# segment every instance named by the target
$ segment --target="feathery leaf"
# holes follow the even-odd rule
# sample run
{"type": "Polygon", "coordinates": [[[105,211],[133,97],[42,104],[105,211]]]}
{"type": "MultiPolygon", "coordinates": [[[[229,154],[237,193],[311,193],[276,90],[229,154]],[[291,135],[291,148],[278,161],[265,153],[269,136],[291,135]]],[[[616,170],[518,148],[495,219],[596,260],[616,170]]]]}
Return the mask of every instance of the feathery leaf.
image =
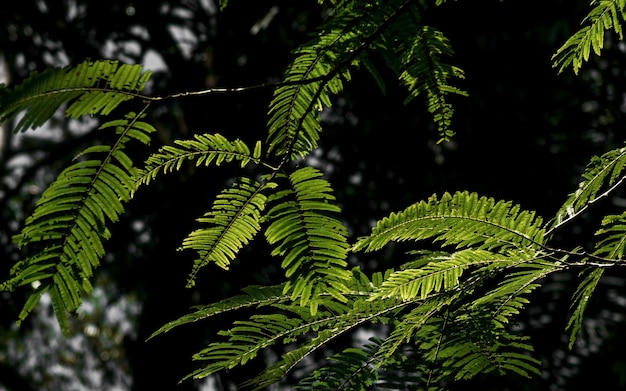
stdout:
{"type": "Polygon", "coordinates": [[[262,184],[247,178],[240,178],[232,186],[222,191],[215,200],[211,210],[197,220],[208,226],[192,232],[183,242],[182,249],[191,249],[198,252],[199,257],[195,262],[188,281],[188,287],[193,286],[196,273],[203,267],[212,262],[227,270],[230,263],[236,256],[240,249],[249,243],[260,230],[261,214],[265,208],[266,196],[262,194],[263,189],[273,187],[272,183],[262,184]]]}
{"type": "MultiPolygon", "coordinates": [[[[81,302],[80,291],[88,292],[91,288],[89,281],[105,252],[103,242],[111,236],[106,224],[117,221],[124,208],[123,203],[130,199],[133,186],[131,178],[137,170],[123,150],[126,142],[131,138],[128,133],[154,131],[152,127],[139,121],[138,115],[131,113],[124,119],[103,124],[100,129],[114,128],[119,137],[113,146],[97,146],[86,149],[75,163],[63,171],[42,195],[33,213],[27,220],[21,234],[15,236],[14,240],[20,248],[28,249],[29,255],[14,266],[11,271],[12,277],[0,286],[5,291],[37,281],[41,284],[40,290],[49,290],[52,296],[55,312],[60,323],[67,332],[66,312],[76,310],[81,302]]],[[[29,304],[21,312],[18,319],[23,320],[34,307],[29,304]]]]}
{"type": "Polygon", "coordinates": [[[605,31],[612,29],[618,36],[621,41],[623,39],[622,22],[626,20],[626,0],[594,0],[590,3],[593,7],[583,21],[586,25],[568,39],[557,51],[552,58],[553,62],[553,66],[561,72],[566,68],[571,66],[576,75],[584,63],[588,61],[592,50],[596,55],[600,55],[604,42],[605,31]]]}
{"type": "Polygon", "coordinates": [[[574,294],[570,308],[572,311],[566,329],[569,333],[569,349],[573,347],[577,337],[582,329],[583,316],[589,302],[589,300],[602,276],[604,272],[604,268],[596,268],[592,269],[585,269],[580,275],[586,275],[577,288],[574,294]]]}
{"type": "Polygon", "coordinates": [[[50,119],[55,111],[63,104],[70,104],[66,111],[66,117],[77,118],[84,115],[108,114],[122,102],[135,98],[144,88],[146,83],[151,75],[149,71],[142,73],[142,65],[120,65],[118,61],[103,60],[101,61],[86,61],[74,67],[59,68],[49,69],[41,73],[34,72],[25,80],[12,90],[8,88],[0,88],[0,123],[14,117],[21,112],[25,112],[24,116],[18,122],[14,130],[16,132],[38,127],[50,119]]]}
{"type": "Polygon", "coordinates": [[[194,161],[197,167],[214,165],[218,166],[225,162],[239,161],[243,168],[251,162],[260,163],[261,148],[258,142],[252,153],[247,145],[242,141],[238,139],[231,141],[219,134],[194,135],[194,140],[174,140],[175,146],[162,146],[157,153],[153,154],[146,160],[144,169],[139,172],[135,179],[137,187],[148,184],[160,174],[165,174],[179,170],[186,161],[194,161]]]}
{"type": "Polygon", "coordinates": [[[345,294],[348,290],[347,285],[351,274],[346,268],[346,262],[348,246],[346,227],[335,217],[340,210],[335,203],[335,198],[328,182],[321,178],[322,174],[313,168],[305,167],[294,172],[287,177],[278,174],[277,179],[283,179],[288,188],[271,194],[268,201],[272,206],[267,215],[269,225],[265,232],[268,242],[276,246],[271,255],[281,256],[283,260],[281,265],[289,279],[285,287],[285,293],[290,292],[293,300],[299,299],[300,305],[309,305],[312,313],[316,312],[319,296],[323,293],[329,293],[340,301],[346,302],[345,294]]]}
{"type": "Polygon", "coordinates": [[[439,199],[435,196],[410,206],[402,212],[394,213],[378,222],[370,236],[360,238],[353,248],[354,251],[371,251],[380,249],[391,241],[397,241],[433,239],[442,242],[443,246],[452,245],[458,248],[472,248],[490,250],[511,248],[540,247],[544,239],[544,231],[541,227],[542,220],[534,212],[521,210],[519,206],[505,201],[496,202],[493,198],[480,197],[474,193],[459,192],[452,195],[446,193],[439,199]]]}
{"type": "Polygon", "coordinates": [[[582,175],[583,180],[579,184],[578,189],[572,194],[568,198],[557,212],[554,218],[549,225],[549,233],[576,216],[590,205],[599,199],[607,195],[621,183],[624,179],[623,171],[626,166],[626,147],[622,147],[605,153],[601,157],[594,156],[587,166],[585,171],[582,175]],[[599,194],[601,190],[603,193],[599,194]]]}

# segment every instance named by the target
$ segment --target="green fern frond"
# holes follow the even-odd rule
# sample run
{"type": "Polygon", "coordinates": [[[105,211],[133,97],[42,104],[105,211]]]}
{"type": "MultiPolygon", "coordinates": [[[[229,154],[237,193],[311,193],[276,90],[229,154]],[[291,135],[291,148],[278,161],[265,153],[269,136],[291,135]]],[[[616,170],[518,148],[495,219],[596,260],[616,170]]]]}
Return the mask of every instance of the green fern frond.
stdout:
{"type": "Polygon", "coordinates": [[[507,269],[504,277],[495,288],[478,298],[471,304],[471,308],[468,312],[468,317],[475,317],[477,313],[485,313],[487,318],[490,319],[494,326],[504,328],[510,322],[513,317],[518,315],[521,311],[530,301],[526,298],[532,291],[540,286],[540,281],[550,274],[564,269],[557,263],[543,261],[536,255],[529,254],[530,258],[521,257],[517,264],[507,269]]]}
{"type": "Polygon", "coordinates": [[[471,379],[480,374],[488,374],[496,371],[499,375],[516,374],[525,377],[540,374],[540,361],[534,358],[530,354],[533,350],[526,337],[513,334],[503,329],[494,329],[488,316],[464,317],[460,319],[446,315],[445,317],[429,319],[428,324],[422,326],[420,333],[416,335],[415,342],[418,347],[418,353],[429,360],[430,364],[429,375],[430,381],[429,386],[435,382],[471,379]]]}
{"type": "Polygon", "coordinates": [[[183,164],[187,161],[195,162],[196,166],[208,166],[212,164],[218,166],[225,162],[239,161],[242,168],[253,162],[260,165],[261,145],[258,141],[253,151],[242,141],[238,139],[231,141],[219,134],[194,135],[194,140],[174,140],[175,146],[162,146],[157,153],[153,154],[146,160],[144,169],[135,177],[137,187],[148,184],[160,174],[165,174],[180,170],[183,164]]]}
{"type": "Polygon", "coordinates": [[[282,302],[288,301],[289,297],[282,294],[283,284],[276,286],[250,286],[243,288],[244,294],[228,298],[212,304],[194,307],[195,311],[167,323],[152,334],[149,339],[153,338],[158,335],[169,331],[176,327],[199,321],[228,312],[236,311],[248,308],[259,308],[282,302]]]}
{"type": "Polygon", "coordinates": [[[317,38],[306,45],[301,46],[296,53],[297,57],[287,70],[284,85],[276,89],[268,113],[269,117],[267,143],[269,147],[268,153],[276,156],[303,157],[316,147],[321,133],[320,112],[324,106],[331,107],[330,95],[338,93],[343,90],[343,80],[350,80],[350,73],[346,67],[349,63],[340,66],[342,59],[340,54],[350,50],[346,48],[348,41],[355,39],[355,32],[344,27],[343,29],[325,29],[317,38]]]}
{"type": "Polygon", "coordinates": [[[259,352],[268,347],[282,342],[286,339],[290,339],[304,334],[310,330],[310,325],[300,319],[282,314],[275,313],[267,315],[254,315],[248,320],[235,322],[234,327],[229,330],[221,332],[222,336],[228,337],[228,341],[212,343],[206,348],[194,355],[193,359],[199,361],[208,361],[208,364],[186,376],[183,380],[190,378],[200,379],[222,370],[228,370],[240,365],[244,365],[250,360],[256,357],[259,352]]]}
{"type": "Polygon", "coordinates": [[[466,96],[467,93],[458,88],[451,85],[449,80],[453,78],[458,79],[464,78],[464,72],[459,68],[442,62],[441,56],[451,56],[453,52],[449,42],[442,32],[430,26],[419,26],[417,30],[417,35],[413,38],[410,46],[402,53],[401,58],[403,72],[399,76],[402,83],[408,87],[410,94],[405,103],[409,102],[421,94],[426,94],[428,111],[432,114],[434,120],[438,127],[440,141],[449,141],[454,134],[450,127],[453,114],[452,105],[447,102],[446,95],[451,94],[466,96]]]}
{"type": "Polygon", "coordinates": [[[333,192],[328,182],[321,178],[322,173],[311,167],[305,167],[296,171],[287,177],[280,175],[275,178],[285,180],[287,188],[271,194],[268,201],[272,206],[267,215],[269,225],[265,232],[268,242],[276,246],[271,254],[282,257],[282,267],[289,279],[285,287],[285,293],[290,292],[294,301],[298,298],[301,306],[309,305],[312,313],[316,312],[319,296],[328,292],[341,302],[346,302],[347,285],[351,275],[346,262],[348,246],[346,228],[336,216],[340,209],[335,203],[333,192]]]}
{"type": "MultiPolygon", "coordinates": [[[[270,307],[276,312],[268,314],[258,314],[245,321],[236,321],[231,329],[218,333],[228,340],[211,342],[207,348],[194,355],[194,360],[208,361],[207,365],[187,375],[185,379],[193,378],[197,379],[244,364],[258,355],[260,351],[274,345],[297,344],[280,357],[276,363],[268,367],[260,374],[244,383],[256,389],[261,389],[279,381],[305,358],[334,338],[367,322],[377,322],[394,317],[408,304],[392,300],[365,301],[368,294],[362,290],[351,292],[346,295],[350,300],[345,304],[339,305],[331,294],[325,293],[318,298],[319,309],[314,315],[305,307],[293,303],[289,295],[284,295],[281,287],[263,288],[256,287],[242,295],[207,306],[201,307],[196,311],[169,323],[156,332],[153,336],[170,330],[175,327],[217,315],[224,312],[247,308],[270,307]]],[[[367,277],[355,271],[352,281],[347,285],[367,287],[380,285],[380,277],[374,277],[368,284],[367,277]]]]}
{"type": "Polygon", "coordinates": [[[360,238],[353,248],[354,251],[371,251],[380,249],[391,241],[397,241],[433,239],[458,248],[472,248],[490,250],[512,248],[539,248],[544,240],[544,231],[541,227],[542,220],[534,212],[521,210],[519,206],[506,201],[496,201],[492,198],[480,197],[474,193],[459,192],[452,195],[445,193],[439,200],[435,195],[426,200],[413,205],[401,212],[392,214],[378,222],[368,237],[360,238]]]}
{"type": "MultiPolygon", "coordinates": [[[[138,120],[138,116],[131,112],[125,119],[105,123],[100,129],[114,128],[120,137],[114,146],[92,146],[83,151],[75,163],[64,170],[42,195],[33,213],[27,220],[22,233],[13,237],[16,244],[30,254],[11,269],[12,278],[0,286],[4,290],[12,290],[17,287],[38,281],[39,291],[46,290],[52,295],[56,316],[66,332],[66,311],[74,311],[81,304],[81,292],[89,292],[91,288],[89,280],[105,252],[103,242],[109,238],[108,223],[116,222],[124,209],[123,203],[130,199],[133,186],[132,177],[136,171],[131,159],[123,151],[126,142],[140,133],[155,130],[149,125],[138,120]]],[[[36,302],[28,301],[19,316],[21,322],[32,310],[36,302]]]]}
{"type": "Polygon", "coordinates": [[[573,218],[599,199],[607,195],[620,184],[624,179],[623,171],[626,166],[626,147],[612,150],[599,157],[594,155],[587,166],[585,171],[582,175],[582,179],[577,190],[572,194],[568,198],[557,212],[554,218],[550,223],[548,233],[550,233],[567,221],[573,218]]]}
{"type": "Polygon", "coordinates": [[[466,269],[473,267],[482,266],[488,263],[502,263],[505,258],[501,255],[483,250],[468,249],[450,254],[430,253],[413,262],[420,267],[406,268],[391,273],[378,290],[371,296],[369,300],[377,300],[381,298],[398,297],[404,301],[418,299],[422,300],[432,294],[457,288],[461,277],[466,269]]]}
{"type": "Polygon", "coordinates": [[[591,269],[585,269],[580,275],[586,275],[577,288],[573,296],[570,308],[572,311],[566,329],[569,333],[569,349],[573,347],[577,337],[582,330],[583,316],[589,302],[589,300],[602,276],[604,272],[604,268],[595,268],[591,269]]]}
{"type": "Polygon", "coordinates": [[[349,67],[359,65],[369,49],[375,50],[380,46],[375,43],[398,16],[406,12],[409,3],[404,0],[366,2],[362,4],[347,2],[333,8],[331,16],[320,28],[316,37],[296,51],[296,58],[287,70],[283,85],[276,90],[269,108],[268,135],[269,155],[293,158],[303,157],[317,146],[321,129],[319,112],[325,107],[331,107],[331,96],[343,91],[343,82],[351,79],[349,67]]]}
{"type": "Polygon", "coordinates": [[[266,203],[266,196],[261,192],[266,188],[274,187],[272,183],[262,184],[247,178],[240,178],[232,186],[222,191],[217,197],[210,211],[197,220],[208,227],[196,230],[183,240],[182,249],[189,249],[197,251],[199,257],[195,262],[188,280],[188,288],[194,285],[195,277],[199,269],[213,262],[223,269],[228,269],[231,261],[234,260],[240,249],[249,243],[260,230],[261,217],[266,203]]]}
{"type": "Polygon", "coordinates": [[[592,9],[585,18],[582,23],[586,25],[568,39],[557,51],[552,58],[554,67],[558,67],[560,73],[566,68],[571,66],[576,75],[584,63],[588,61],[592,50],[596,55],[600,55],[604,42],[605,31],[611,29],[618,34],[619,39],[623,40],[622,22],[626,20],[626,0],[593,0],[591,3],[592,9]]]}
{"type": "Polygon", "coordinates": [[[123,102],[135,98],[142,91],[151,75],[149,71],[142,73],[143,69],[141,65],[120,65],[118,61],[103,60],[103,61],[86,61],[74,67],[49,69],[41,73],[32,73],[30,77],[12,90],[8,88],[0,88],[0,123],[14,117],[21,112],[25,112],[13,130],[17,132],[40,126],[52,117],[53,113],[63,104],[70,104],[66,111],[66,117],[77,118],[84,115],[108,114],[123,102]]]}
{"type": "Polygon", "coordinates": [[[480,374],[487,374],[496,371],[501,375],[513,373],[528,378],[541,373],[540,368],[541,362],[528,353],[534,351],[531,345],[525,342],[528,339],[515,335],[501,332],[497,334],[497,338],[485,338],[485,332],[476,340],[464,343],[453,341],[439,350],[439,358],[442,362],[441,366],[454,373],[454,380],[460,380],[471,379],[480,374]]]}
{"type": "Polygon", "coordinates": [[[200,379],[222,370],[227,370],[246,363],[257,356],[260,351],[274,345],[296,343],[299,338],[311,333],[317,333],[312,337],[307,339],[300,345],[284,354],[276,364],[265,369],[262,374],[244,383],[248,385],[254,385],[257,390],[278,381],[302,359],[327,342],[362,321],[363,317],[359,318],[348,314],[347,310],[337,314],[320,311],[314,315],[307,311],[301,311],[301,306],[289,304],[281,305],[271,305],[279,310],[286,309],[290,314],[281,311],[268,314],[257,314],[244,321],[235,321],[232,328],[218,333],[223,337],[227,337],[227,341],[219,341],[210,343],[208,347],[192,356],[194,360],[210,362],[207,365],[187,375],[183,380],[189,378],[200,379]]]}
{"type": "Polygon", "coordinates": [[[596,232],[596,236],[600,239],[596,244],[596,248],[593,254],[597,256],[603,257],[616,260],[618,259],[622,260],[626,249],[626,211],[620,215],[608,215],[603,218],[601,229],[596,232]]]}

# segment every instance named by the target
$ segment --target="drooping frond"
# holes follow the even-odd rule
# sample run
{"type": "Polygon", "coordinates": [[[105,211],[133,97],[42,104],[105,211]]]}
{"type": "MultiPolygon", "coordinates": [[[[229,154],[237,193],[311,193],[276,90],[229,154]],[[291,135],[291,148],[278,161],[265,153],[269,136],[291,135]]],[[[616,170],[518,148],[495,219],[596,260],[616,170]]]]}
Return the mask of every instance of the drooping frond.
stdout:
{"type": "MultiPolygon", "coordinates": [[[[68,328],[65,311],[74,311],[81,304],[81,291],[89,292],[91,288],[89,280],[105,252],[103,243],[110,235],[107,225],[118,220],[119,216],[124,210],[123,202],[130,200],[133,185],[132,178],[136,170],[131,159],[124,151],[124,144],[131,139],[147,140],[147,132],[155,131],[150,125],[140,121],[138,115],[131,113],[125,119],[112,121],[102,125],[100,129],[115,128],[119,138],[114,146],[102,145],[89,147],[78,156],[75,163],[64,170],[42,195],[33,214],[27,219],[24,229],[13,240],[29,254],[11,269],[12,278],[3,284],[0,288],[11,290],[16,287],[38,281],[37,295],[44,291],[50,291],[56,315],[65,332],[68,328]]],[[[18,318],[22,321],[37,303],[28,301],[18,318]]]]}
{"type": "Polygon", "coordinates": [[[544,239],[544,231],[541,227],[542,219],[533,212],[521,210],[519,206],[506,201],[496,201],[492,198],[480,197],[474,193],[458,192],[453,195],[446,193],[439,199],[435,196],[410,206],[402,212],[394,213],[379,221],[372,231],[371,235],[360,239],[354,246],[355,251],[363,250],[367,251],[378,250],[391,241],[399,241],[432,239],[443,242],[444,246],[453,245],[459,248],[473,248],[490,250],[508,248],[540,247],[544,239]]]}
{"type": "MultiPolygon", "coordinates": [[[[451,94],[466,96],[466,92],[450,84],[451,79],[464,79],[464,72],[458,67],[449,64],[443,61],[443,57],[449,57],[453,55],[453,51],[449,41],[442,32],[431,26],[423,25],[417,7],[413,6],[393,24],[389,36],[385,35],[386,45],[382,52],[392,51],[399,59],[397,65],[392,67],[398,72],[400,81],[408,88],[410,94],[405,103],[412,101],[416,97],[424,94],[427,102],[427,107],[438,127],[439,136],[441,141],[448,141],[454,134],[451,128],[451,123],[453,112],[452,105],[448,103],[447,96],[451,94]]],[[[389,64],[393,64],[389,54],[385,54],[389,64]]]]}
{"type": "Polygon", "coordinates": [[[558,68],[560,72],[570,66],[577,75],[584,62],[588,61],[592,51],[599,56],[604,45],[605,35],[606,30],[613,30],[618,36],[620,40],[623,40],[622,22],[626,20],[626,0],[594,0],[590,3],[593,7],[583,21],[584,26],[567,40],[557,51],[552,58],[553,62],[553,66],[558,68]]]}
{"type": "Polygon", "coordinates": [[[331,95],[339,93],[343,90],[343,82],[351,79],[349,67],[358,65],[363,61],[376,77],[378,73],[366,56],[368,50],[379,51],[381,46],[377,41],[397,19],[411,8],[410,1],[404,0],[393,0],[360,3],[344,2],[334,8],[330,17],[320,28],[316,37],[296,51],[296,58],[287,70],[283,85],[276,90],[269,108],[268,135],[269,154],[276,156],[302,157],[317,146],[321,129],[319,112],[325,107],[331,107],[331,95]]]}
{"type": "Polygon", "coordinates": [[[262,192],[265,187],[272,187],[272,184],[262,184],[247,178],[240,178],[230,187],[222,191],[217,197],[210,211],[197,221],[207,226],[193,232],[183,241],[182,249],[189,249],[197,251],[199,257],[194,263],[193,269],[189,277],[188,286],[194,286],[195,276],[200,269],[210,263],[215,263],[220,267],[228,269],[231,261],[235,259],[240,249],[249,243],[259,231],[262,213],[266,203],[266,197],[262,192]]]}
{"type": "Polygon", "coordinates": [[[272,255],[280,256],[283,260],[281,265],[289,279],[285,287],[285,292],[289,292],[294,300],[298,299],[302,306],[309,305],[313,314],[316,310],[319,296],[324,293],[329,293],[340,301],[346,301],[344,294],[348,292],[347,284],[350,278],[350,273],[347,269],[347,229],[336,216],[340,209],[335,203],[335,198],[328,182],[321,178],[322,174],[312,167],[305,167],[294,172],[287,177],[278,175],[277,180],[282,179],[286,182],[287,189],[279,190],[270,196],[268,201],[272,206],[267,215],[269,225],[265,232],[268,242],[275,246],[272,255]]]}
{"type": "Polygon", "coordinates": [[[623,171],[626,165],[626,147],[612,150],[599,157],[594,156],[587,166],[585,171],[582,175],[582,179],[577,190],[572,194],[568,198],[555,215],[554,219],[549,224],[549,233],[577,215],[599,199],[607,195],[620,184],[624,179],[623,171]]]}
{"type": "Polygon", "coordinates": [[[24,111],[24,115],[19,121],[15,127],[16,132],[38,127],[45,123],[61,105],[70,103],[65,113],[68,117],[75,118],[85,115],[108,114],[122,102],[135,98],[144,88],[147,81],[151,75],[149,71],[142,73],[143,69],[141,65],[120,65],[118,61],[105,60],[101,61],[86,61],[74,67],[49,69],[41,73],[32,73],[30,77],[12,90],[8,88],[0,88],[0,122],[14,117],[24,111]]]}
{"type": "Polygon", "coordinates": [[[243,168],[251,162],[260,163],[261,149],[261,143],[257,142],[252,154],[248,145],[238,139],[231,141],[219,134],[194,135],[194,140],[175,140],[175,146],[162,146],[158,152],[150,156],[145,162],[145,166],[135,179],[138,186],[147,185],[159,175],[178,171],[186,161],[193,161],[198,166],[208,166],[212,164],[218,166],[225,162],[239,161],[243,168]]]}
{"type": "Polygon", "coordinates": [[[570,307],[571,313],[566,329],[569,333],[569,348],[572,348],[582,328],[583,316],[589,302],[589,300],[593,293],[604,272],[604,268],[596,268],[592,269],[585,269],[580,275],[586,275],[578,286],[574,294],[570,307]]]}

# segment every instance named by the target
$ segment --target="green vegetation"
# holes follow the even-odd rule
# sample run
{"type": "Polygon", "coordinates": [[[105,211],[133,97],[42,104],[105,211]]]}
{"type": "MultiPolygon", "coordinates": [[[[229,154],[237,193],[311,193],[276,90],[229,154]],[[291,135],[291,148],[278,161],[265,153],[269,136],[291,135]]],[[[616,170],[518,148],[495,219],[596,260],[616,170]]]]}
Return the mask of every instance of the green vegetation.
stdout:
{"type": "MultiPolygon", "coordinates": [[[[340,203],[324,170],[310,165],[310,158],[325,137],[322,115],[344,91],[355,70],[366,69],[384,92],[386,75],[390,71],[406,91],[406,102],[422,101],[441,144],[455,139],[453,99],[468,96],[458,84],[465,74],[454,62],[453,44],[438,27],[425,24],[423,15],[446,2],[396,1],[319,1],[329,14],[312,38],[294,51],[294,58],[280,81],[244,89],[272,89],[266,129],[253,129],[257,139],[249,141],[212,132],[174,141],[144,154],[158,127],[145,116],[164,102],[218,93],[212,89],[153,96],[144,91],[152,76],[139,65],[128,65],[112,60],[88,60],[78,65],[35,73],[21,83],[0,89],[0,120],[9,121],[22,114],[13,127],[15,133],[41,127],[62,107],[67,118],[97,116],[107,119],[98,129],[110,142],[86,146],[43,193],[15,241],[24,253],[0,288],[5,291],[34,287],[17,318],[24,322],[44,294],[49,294],[61,329],[69,333],[71,317],[91,291],[115,224],[144,189],[166,183],[166,176],[230,167],[223,187],[218,191],[209,210],[197,218],[197,227],[180,243],[180,250],[195,252],[193,265],[172,264],[171,268],[190,267],[186,286],[202,288],[198,276],[215,267],[228,270],[244,250],[270,253],[284,276],[279,284],[249,285],[238,295],[197,307],[153,332],[156,344],[163,333],[228,314],[233,322],[218,332],[206,347],[199,347],[192,358],[202,364],[183,379],[199,379],[248,364],[268,349],[280,346],[280,355],[243,383],[254,389],[266,388],[300,370],[298,390],[397,389],[439,390],[489,374],[529,377],[541,375],[541,361],[534,356],[530,338],[512,326],[532,301],[532,294],[551,275],[572,270],[578,275],[565,331],[571,348],[581,332],[588,304],[605,270],[622,266],[625,247],[626,213],[604,215],[590,242],[564,247],[555,238],[561,230],[617,189],[624,179],[626,148],[613,149],[590,159],[576,189],[553,215],[543,216],[516,203],[466,191],[439,193],[380,219],[368,235],[351,241],[340,203]],[[336,339],[363,329],[374,330],[376,335],[360,346],[351,346],[328,357],[326,363],[303,373],[300,364],[336,339]],[[400,263],[372,272],[363,268],[367,255],[401,247],[400,263]]],[[[579,72],[592,54],[600,55],[607,29],[621,36],[626,13],[624,1],[594,1],[582,26],[552,57],[559,72],[579,72]]]]}

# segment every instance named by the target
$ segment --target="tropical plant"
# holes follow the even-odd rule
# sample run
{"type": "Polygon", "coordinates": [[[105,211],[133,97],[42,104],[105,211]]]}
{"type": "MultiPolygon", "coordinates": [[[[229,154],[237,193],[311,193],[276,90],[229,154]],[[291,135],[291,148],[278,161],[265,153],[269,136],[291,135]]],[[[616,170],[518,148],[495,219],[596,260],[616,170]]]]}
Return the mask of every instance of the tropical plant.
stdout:
{"type": "MultiPolygon", "coordinates": [[[[146,112],[164,100],[217,92],[212,90],[153,97],[143,93],[151,74],[138,65],[128,65],[109,60],[87,61],[76,66],[35,73],[18,85],[0,89],[0,120],[12,120],[23,114],[13,127],[16,132],[42,126],[64,104],[67,117],[97,116],[113,118],[99,127],[111,135],[112,143],[89,146],[48,186],[15,242],[25,253],[0,288],[7,291],[30,286],[33,290],[18,319],[25,319],[45,293],[50,295],[61,329],[69,330],[68,317],[92,289],[92,277],[104,254],[110,230],[137,192],[188,165],[211,168],[237,163],[241,171],[216,196],[211,209],[197,219],[200,226],[183,241],[180,248],[198,253],[189,275],[188,286],[196,285],[196,276],[211,264],[227,270],[243,248],[254,245],[255,238],[262,233],[284,274],[283,284],[247,287],[237,296],[199,307],[155,331],[153,338],[174,328],[229,313],[242,315],[192,358],[204,364],[186,377],[198,379],[248,363],[266,349],[283,345],[282,355],[245,384],[257,390],[279,382],[307,358],[337,337],[376,325],[377,337],[329,356],[327,362],[304,376],[297,389],[445,389],[449,383],[491,373],[528,377],[540,374],[540,363],[528,338],[510,326],[530,302],[531,293],[551,274],[574,270],[582,276],[572,299],[567,331],[571,347],[581,330],[586,306],[605,269],[623,264],[625,214],[605,216],[593,240],[594,248],[562,248],[552,243],[556,233],[618,187],[624,179],[625,147],[592,158],[576,190],[549,221],[517,204],[464,191],[431,196],[377,222],[370,234],[351,243],[332,187],[322,171],[309,165],[307,158],[318,147],[322,132],[320,112],[331,106],[357,67],[367,68],[383,90],[380,59],[397,75],[399,83],[407,88],[407,103],[418,97],[424,100],[442,141],[453,137],[451,95],[466,95],[453,83],[464,76],[462,70],[447,62],[453,53],[449,42],[440,30],[424,23],[424,15],[445,1],[394,0],[390,1],[332,1],[327,5],[329,16],[309,42],[299,47],[281,82],[260,87],[273,89],[265,137],[252,144],[218,134],[201,134],[157,149],[146,160],[127,152],[130,142],[149,146],[154,127],[143,120],[146,112]],[[398,268],[366,274],[357,260],[366,253],[380,251],[396,243],[409,243],[398,268]],[[137,109],[117,114],[134,103],[137,109]]],[[[555,68],[579,70],[592,51],[599,55],[606,29],[621,35],[625,1],[594,1],[584,26],[554,54],[555,68]]]]}

